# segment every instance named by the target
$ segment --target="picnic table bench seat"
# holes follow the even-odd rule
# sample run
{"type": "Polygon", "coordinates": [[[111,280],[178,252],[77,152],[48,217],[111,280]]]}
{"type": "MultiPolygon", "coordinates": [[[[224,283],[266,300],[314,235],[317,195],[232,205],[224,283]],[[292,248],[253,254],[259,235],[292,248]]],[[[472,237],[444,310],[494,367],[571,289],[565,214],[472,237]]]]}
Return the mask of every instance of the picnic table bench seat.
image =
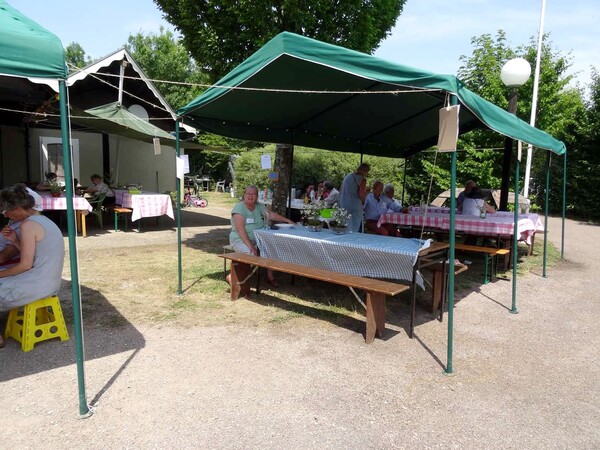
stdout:
{"type": "Polygon", "coordinates": [[[510,249],[506,248],[501,248],[481,246],[462,244],[456,244],[455,249],[461,251],[483,254],[484,258],[484,284],[487,284],[496,273],[496,266],[494,263],[496,256],[504,256],[510,254],[510,249]],[[488,275],[488,266],[489,268],[489,278],[488,275]]]}
{"type": "Polygon", "coordinates": [[[231,261],[231,299],[235,300],[242,296],[248,296],[250,292],[250,284],[248,279],[251,273],[250,266],[255,266],[326,282],[358,289],[365,291],[367,311],[366,316],[366,332],[365,339],[367,344],[371,343],[376,335],[381,338],[385,329],[385,299],[387,295],[394,296],[410,289],[409,286],[387,281],[345,274],[326,270],[243,253],[234,252],[220,255],[218,256],[231,261]]]}

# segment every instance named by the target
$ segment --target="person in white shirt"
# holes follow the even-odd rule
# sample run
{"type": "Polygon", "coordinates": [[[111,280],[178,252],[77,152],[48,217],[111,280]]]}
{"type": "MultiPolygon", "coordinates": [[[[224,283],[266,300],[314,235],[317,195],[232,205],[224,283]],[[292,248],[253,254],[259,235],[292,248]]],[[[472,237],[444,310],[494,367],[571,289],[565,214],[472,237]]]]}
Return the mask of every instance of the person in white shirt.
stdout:
{"type": "Polygon", "coordinates": [[[365,201],[364,210],[366,222],[366,229],[371,232],[385,236],[395,236],[395,227],[391,224],[385,224],[380,227],[376,226],[381,214],[387,212],[387,205],[384,200],[383,189],[384,185],[381,181],[377,180],[373,183],[371,192],[367,196],[365,201]]]}
{"type": "Polygon", "coordinates": [[[486,213],[494,213],[495,209],[491,205],[487,204],[483,198],[483,194],[480,188],[474,187],[465,196],[465,198],[462,204],[462,214],[468,216],[475,216],[479,217],[482,209],[485,209],[486,213]]]}
{"type": "Polygon", "coordinates": [[[85,193],[90,193],[97,197],[102,194],[106,194],[103,205],[111,204],[115,204],[115,196],[113,192],[106,183],[103,182],[101,176],[97,174],[93,174],[90,178],[93,184],[92,186],[88,188],[83,191],[85,193]]]}
{"type": "Polygon", "coordinates": [[[387,207],[387,211],[398,212],[402,212],[402,205],[400,201],[394,199],[395,190],[392,184],[389,183],[384,186],[383,191],[383,200],[387,207]]]}
{"type": "Polygon", "coordinates": [[[339,191],[336,189],[331,181],[324,181],[323,185],[324,187],[324,201],[327,206],[332,206],[337,203],[339,203],[339,191]]]}

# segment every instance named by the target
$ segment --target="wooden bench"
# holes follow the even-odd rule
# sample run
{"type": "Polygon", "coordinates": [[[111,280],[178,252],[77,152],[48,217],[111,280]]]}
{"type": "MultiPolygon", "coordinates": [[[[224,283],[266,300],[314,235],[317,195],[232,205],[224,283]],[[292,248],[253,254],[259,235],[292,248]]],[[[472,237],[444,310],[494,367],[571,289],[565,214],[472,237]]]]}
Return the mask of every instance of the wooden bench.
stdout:
{"type": "Polygon", "coordinates": [[[218,256],[231,261],[231,299],[235,300],[242,296],[248,296],[250,292],[250,284],[249,279],[252,272],[250,266],[255,266],[326,282],[363,290],[367,293],[366,302],[366,330],[365,339],[367,344],[372,343],[376,335],[382,339],[385,328],[385,295],[394,296],[409,289],[409,286],[395,283],[357,276],[344,274],[263,257],[240,253],[226,253],[218,256]]]}
{"type": "MultiPolygon", "coordinates": [[[[426,267],[426,270],[431,271],[433,275],[432,282],[432,295],[431,312],[434,313],[439,310],[440,312],[440,321],[443,317],[443,309],[446,301],[447,287],[447,279],[445,281],[443,277],[445,270],[447,278],[448,274],[448,264],[444,265],[443,263],[438,263],[426,267]]],[[[464,265],[455,265],[455,276],[460,274],[468,270],[468,266],[464,265]]]]}
{"type": "Polygon", "coordinates": [[[486,247],[463,244],[456,244],[455,249],[465,252],[469,252],[483,254],[484,258],[484,284],[488,284],[493,276],[496,274],[496,266],[494,262],[497,256],[501,256],[509,254],[510,250],[506,248],[502,248],[486,247]],[[489,272],[490,276],[488,278],[488,267],[489,265],[489,272]]]}

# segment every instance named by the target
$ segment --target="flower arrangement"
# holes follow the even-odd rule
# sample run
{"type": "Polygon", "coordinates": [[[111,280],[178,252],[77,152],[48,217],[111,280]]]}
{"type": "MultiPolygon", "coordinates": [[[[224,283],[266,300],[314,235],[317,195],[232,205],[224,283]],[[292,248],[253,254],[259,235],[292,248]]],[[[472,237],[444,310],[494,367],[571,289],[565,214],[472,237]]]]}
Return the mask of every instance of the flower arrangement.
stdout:
{"type": "Polygon", "coordinates": [[[307,204],[305,208],[302,213],[302,216],[306,224],[310,227],[319,227],[323,225],[320,219],[321,215],[321,211],[325,206],[324,202],[320,200],[316,200],[307,204]]]}
{"type": "Polygon", "coordinates": [[[56,197],[60,196],[62,190],[62,186],[59,184],[57,180],[52,180],[47,183],[52,196],[56,197]]]}
{"type": "Polygon", "coordinates": [[[352,216],[346,209],[342,208],[336,203],[333,207],[333,210],[331,214],[331,219],[329,223],[330,227],[334,230],[335,233],[342,234],[347,232],[349,222],[352,216]]]}

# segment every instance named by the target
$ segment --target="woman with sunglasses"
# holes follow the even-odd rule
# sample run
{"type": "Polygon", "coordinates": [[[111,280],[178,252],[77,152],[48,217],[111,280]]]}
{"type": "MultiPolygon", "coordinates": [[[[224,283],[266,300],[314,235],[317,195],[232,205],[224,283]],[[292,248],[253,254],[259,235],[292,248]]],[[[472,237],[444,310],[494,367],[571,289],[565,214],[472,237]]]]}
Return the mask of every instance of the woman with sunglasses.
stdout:
{"type": "MultiPolygon", "coordinates": [[[[7,311],[43,298],[56,294],[60,288],[65,251],[62,233],[56,225],[47,217],[37,214],[34,209],[35,201],[23,185],[17,185],[0,191],[0,212],[12,222],[21,222],[20,229],[20,236],[8,225],[2,229],[2,235],[20,251],[20,260],[12,266],[0,271],[0,311],[7,311]]],[[[5,345],[0,336],[0,347],[5,345]]]]}

